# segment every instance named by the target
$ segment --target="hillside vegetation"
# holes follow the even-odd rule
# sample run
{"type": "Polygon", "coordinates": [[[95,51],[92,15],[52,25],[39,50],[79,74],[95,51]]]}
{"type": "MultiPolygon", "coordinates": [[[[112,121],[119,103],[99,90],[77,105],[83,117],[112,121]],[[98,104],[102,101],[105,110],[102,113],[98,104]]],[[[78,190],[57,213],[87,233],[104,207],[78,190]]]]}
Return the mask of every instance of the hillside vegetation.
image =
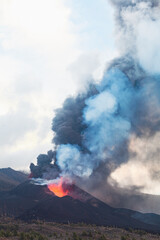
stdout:
{"type": "Polygon", "coordinates": [[[12,240],[56,240],[96,240],[160,240],[160,236],[158,234],[154,234],[148,233],[144,231],[131,229],[127,230],[118,228],[111,227],[107,227],[92,225],[87,225],[83,223],[75,224],[62,224],[52,223],[46,222],[36,221],[29,223],[25,223],[20,221],[16,221],[12,219],[6,219],[0,219],[0,239],[3,240],[9,239],[12,240]]]}

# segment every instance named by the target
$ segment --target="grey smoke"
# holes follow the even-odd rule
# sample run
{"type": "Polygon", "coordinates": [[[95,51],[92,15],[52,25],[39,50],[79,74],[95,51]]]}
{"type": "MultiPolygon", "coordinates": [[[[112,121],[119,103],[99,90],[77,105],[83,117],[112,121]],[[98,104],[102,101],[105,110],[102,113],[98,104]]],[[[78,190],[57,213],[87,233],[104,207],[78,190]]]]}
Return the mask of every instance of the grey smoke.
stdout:
{"type": "Polygon", "coordinates": [[[33,163],[30,164],[31,176],[29,177],[36,178],[43,178],[48,180],[59,177],[60,171],[60,170],[57,164],[56,165],[55,156],[55,152],[51,150],[46,154],[40,154],[37,158],[37,163],[36,167],[33,163]]]}
{"type": "MultiPolygon", "coordinates": [[[[55,143],[54,156],[42,155],[38,156],[37,166],[31,165],[31,170],[34,177],[56,178],[60,174],[66,174],[76,179],[78,184],[83,187],[85,182],[85,189],[94,194],[103,200],[115,206],[129,207],[135,209],[137,203],[141,198],[143,206],[144,198],[139,192],[145,187],[132,186],[131,190],[121,189],[115,181],[109,184],[108,179],[113,171],[119,167],[122,163],[126,163],[139,154],[130,150],[130,140],[132,136],[142,139],[152,139],[160,129],[160,76],[158,71],[158,67],[152,68],[150,57],[154,56],[155,50],[151,43],[150,49],[145,49],[141,46],[142,34],[140,30],[145,21],[149,22],[150,26],[159,24],[159,16],[157,12],[159,9],[159,1],[141,0],[112,0],[111,3],[115,6],[116,26],[116,38],[122,56],[112,61],[105,71],[103,78],[99,84],[88,85],[88,90],[84,94],[80,94],[76,97],[71,97],[66,100],[61,108],[56,110],[56,114],[52,122],[52,129],[54,133],[53,143],[55,143]],[[144,51],[148,59],[144,61],[144,51]],[[51,172],[56,168],[56,174],[51,172]]],[[[157,57],[155,57],[155,65],[159,66],[160,55],[157,48],[157,57]]],[[[155,178],[159,173],[157,169],[152,169],[151,178],[155,178]]],[[[159,149],[154,157],[158,162],[159,149]]],[[[145,162],[153,161],[146,156],[145,162]]]]}

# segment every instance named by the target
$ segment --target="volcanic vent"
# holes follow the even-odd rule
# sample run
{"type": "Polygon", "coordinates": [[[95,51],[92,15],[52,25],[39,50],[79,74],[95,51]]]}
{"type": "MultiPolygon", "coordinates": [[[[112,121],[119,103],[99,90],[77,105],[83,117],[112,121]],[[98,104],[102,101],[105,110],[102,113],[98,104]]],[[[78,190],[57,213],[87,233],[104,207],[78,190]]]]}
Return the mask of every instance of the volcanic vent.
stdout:
{"type": "Polygon", "coordinates": [[[62,177],[59,179],[58,179],[57,183],[53,183],[48,185],[48,189],[52,192],[58,197],[63,197],[67,195],[69,195],[69,186],[66,186],[68,185],[64,182],[62,177]]]}

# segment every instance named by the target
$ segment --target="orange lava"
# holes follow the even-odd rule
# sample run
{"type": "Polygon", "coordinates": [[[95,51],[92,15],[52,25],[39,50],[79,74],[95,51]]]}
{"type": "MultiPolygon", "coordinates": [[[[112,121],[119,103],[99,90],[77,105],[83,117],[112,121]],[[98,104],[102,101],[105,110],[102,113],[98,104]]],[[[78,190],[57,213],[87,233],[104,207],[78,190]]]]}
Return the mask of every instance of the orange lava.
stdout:
{"type": "Polygon", "coordinates": [[[48,185],[48,189],[52,192],[57,196],[59,197],[63,197],[67,195],[68,195],[69,191],[68,190],[63,188],[63,178],[61,177],[58,183],[56,183],[48,185]]]}

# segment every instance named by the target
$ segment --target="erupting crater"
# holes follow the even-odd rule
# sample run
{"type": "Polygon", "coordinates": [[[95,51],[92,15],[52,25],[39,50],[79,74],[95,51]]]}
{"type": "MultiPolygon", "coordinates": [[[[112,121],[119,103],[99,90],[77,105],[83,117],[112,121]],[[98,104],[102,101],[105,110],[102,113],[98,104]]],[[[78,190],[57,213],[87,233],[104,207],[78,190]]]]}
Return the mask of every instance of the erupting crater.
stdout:
{"type": "Polygon", "coordinates": [[[67,185],[65,183],[63,178],[61,177],[57,183],[55,183],[48,185],[48,189],[52,192],[58,197],[63,197],[69,194],[69,190],[67,189],[67,185]]]}

